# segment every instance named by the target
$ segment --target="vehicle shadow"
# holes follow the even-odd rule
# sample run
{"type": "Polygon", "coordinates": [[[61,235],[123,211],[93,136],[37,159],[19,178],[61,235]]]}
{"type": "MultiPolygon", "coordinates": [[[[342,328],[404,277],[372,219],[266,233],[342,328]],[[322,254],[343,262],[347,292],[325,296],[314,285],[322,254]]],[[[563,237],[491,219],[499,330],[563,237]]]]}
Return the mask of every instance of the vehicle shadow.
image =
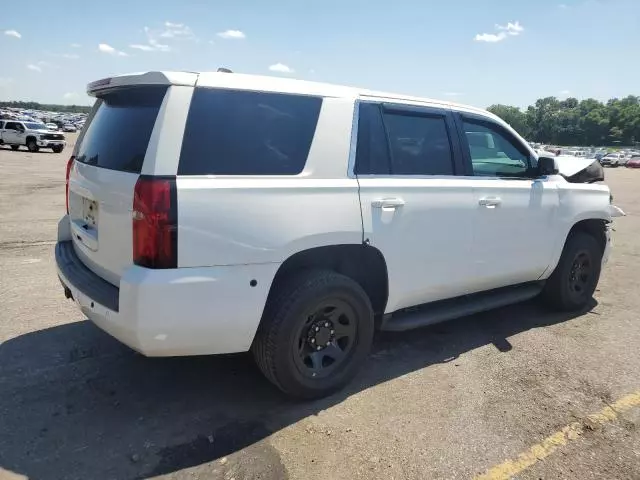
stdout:
{"type": "Polygon", "coordinates": [[[225,457],[227,461],[214,463],[207,478],[214,478],[233,464],[235,478],[286,478],[286,472],[275,449],[265,439],[271,434],[331,406],[360,391],[430,365],[450,361],[467,352],[488,344],[496,345],[495,355],[506,355],[512,348],[507,338],[524,331],[564,322],[580,314],[550,313],[532,301],[410,332],[378,334],[369,361],[371,365],[344,390],[328,398],[311,402],[294,402],[281,394],[262,377],[248,354],[212,357],[170,358],[146,358],[133,352],[99,330],[88,321],[67,324],[19,336],[0,345],[0,478],[5,470],[34,479],[112,479],[139,478],[170,473],[225,457]]]}

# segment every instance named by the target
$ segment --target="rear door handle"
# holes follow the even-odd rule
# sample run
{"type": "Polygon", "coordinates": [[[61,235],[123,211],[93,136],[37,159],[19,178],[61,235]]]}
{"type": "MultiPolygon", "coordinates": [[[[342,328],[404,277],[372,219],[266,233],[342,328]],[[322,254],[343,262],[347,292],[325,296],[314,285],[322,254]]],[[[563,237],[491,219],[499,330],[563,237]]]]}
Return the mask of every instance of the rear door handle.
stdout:
{"type": "Polygon", "coordinates": [[[484,197],[486,198],[481,198],[478,202],[480,206],[483,206],[487,208],[494,208],[500,205],[501,205],[502,201],[501,198],[497,197],[484,197]]]}
{"type": "Polygon", "coordinates": [[[374,200],[371,204],[373,208],[390,208],[394,209],[405,205],[405,201],[401,198],[383,198],[385,199],[374,200]]]}

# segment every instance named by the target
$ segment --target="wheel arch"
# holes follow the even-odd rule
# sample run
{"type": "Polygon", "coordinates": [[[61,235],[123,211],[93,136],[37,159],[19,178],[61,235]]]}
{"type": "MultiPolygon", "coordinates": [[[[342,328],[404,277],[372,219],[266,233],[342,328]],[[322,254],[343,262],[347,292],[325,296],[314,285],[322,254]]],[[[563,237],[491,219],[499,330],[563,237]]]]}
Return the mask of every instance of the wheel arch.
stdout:
{"type": "Polygon", "coordinates": [[[579,231],[587,233],[595,237],[604,252],[607,241],[607,225],[611,222],[610,218],[606,218],[600,214],[596,214],[586,217],[575,219],[571,226],[561,238],[561,241],[558,242],[554,256],[548,268],[540,277],[540,279],[546,279],[551,275],[559,262],[566,243],[570,236],[575,232],[579,231]]]}
{"type": "Polygon", "coordinates": [[[338,244],[336,245],[320,246],[298,251],[287,258],[280,266],[271,285],[267,298],[267,304],[286,279],[302,270],[309,269],[322,269],[331,270],[344,275],[357,282],[368,295],[376,315],[383,315],[388,298],[388,276],[386,262],[383,255],[377,248],[363,244],[338,244]]]}

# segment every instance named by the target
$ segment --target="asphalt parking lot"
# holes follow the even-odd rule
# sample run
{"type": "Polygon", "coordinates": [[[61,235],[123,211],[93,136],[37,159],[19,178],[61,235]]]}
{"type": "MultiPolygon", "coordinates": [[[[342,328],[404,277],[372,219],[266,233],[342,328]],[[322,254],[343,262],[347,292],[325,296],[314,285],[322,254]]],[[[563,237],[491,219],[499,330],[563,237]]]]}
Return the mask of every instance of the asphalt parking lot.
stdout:
{"type": "Polygon", "coordinates": [[[64,210],[64,174],[70,148],[61,154],[16,152],[0,146],[0,478],[59,479],[199,478],[204,479],[470,479],[487,473],[483,478],[556,479],[639,479],[640,470],[640,293],[640,171],[621,169],[605,170],[616,201],[629,215],[616,222],[615,247],[590,311],[577,315],[551,314],[532,301],[410,333],[378,335],[368,367],[347,390],[321,401],[299,404],[286,399],[264,380],[248,355],[148,360],[123,346],[88,322],[64,296],[55,273],[53,257],[57,222],[64,210]]]}

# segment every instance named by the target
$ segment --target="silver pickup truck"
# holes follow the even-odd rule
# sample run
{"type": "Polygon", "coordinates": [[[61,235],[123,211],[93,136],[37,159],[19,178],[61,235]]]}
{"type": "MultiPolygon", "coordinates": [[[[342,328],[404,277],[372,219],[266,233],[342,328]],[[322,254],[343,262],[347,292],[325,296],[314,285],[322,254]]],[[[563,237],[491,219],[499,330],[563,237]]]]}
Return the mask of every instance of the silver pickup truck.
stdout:
{"type": "Polygon", "coordinates": [[[54,153],[61,153],[65,146],[65,138],[63,134],[58,132],[53,132],[47,129],[43,123],[27,121],[0,120],[0,145],[9,145],[14,150],[18,150],[20,146],[26,146],[29,151],[34,152],[38,152],[40,148],[51,148],[54,153]]]}

